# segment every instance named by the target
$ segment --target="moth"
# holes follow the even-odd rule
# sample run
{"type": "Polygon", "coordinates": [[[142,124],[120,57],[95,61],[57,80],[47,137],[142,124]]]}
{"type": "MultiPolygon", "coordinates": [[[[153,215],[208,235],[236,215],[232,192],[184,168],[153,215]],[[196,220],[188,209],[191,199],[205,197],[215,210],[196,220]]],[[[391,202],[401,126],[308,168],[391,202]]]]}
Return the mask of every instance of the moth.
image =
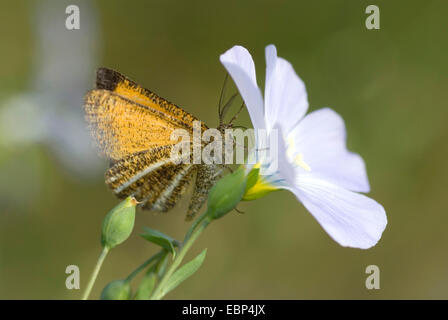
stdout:
{"type": "MultiPolygon", "coordinates": [[[[110,166],[105,175],[105,182],[118,198],[124,198],[131,195],[135,197],[143,209],[165,212],[173,208],[185,193],[190,182],[194,181],[193,191],[186,215],[187,220],[191,219],[199,210],[207,199],[208,193],[217,180],[223,176],[225,164],[213,164],[175,163],[171,158],[171,150],[177,142],[169,139],[174,129],[183,129],[192,134],[194,121],[200,121],[196,117],[133,81],[116,71],[106,68],[98,68],[96,76],[96,88],[86,94],[84,103],[85,117],[94,140],[101,154],[110,159],[110,166]]],[[[219,103],[220,124],[217,129],[221,132],[230,127],[243,106],[227,125],[223,123],[223,116],[237,94],[232,96],[226,104],[222,106],[223,93],[225,86],[225,80],[219,103]]],[[[201,121],[201,132],[208,130],[207,126],[201,121]]]]}

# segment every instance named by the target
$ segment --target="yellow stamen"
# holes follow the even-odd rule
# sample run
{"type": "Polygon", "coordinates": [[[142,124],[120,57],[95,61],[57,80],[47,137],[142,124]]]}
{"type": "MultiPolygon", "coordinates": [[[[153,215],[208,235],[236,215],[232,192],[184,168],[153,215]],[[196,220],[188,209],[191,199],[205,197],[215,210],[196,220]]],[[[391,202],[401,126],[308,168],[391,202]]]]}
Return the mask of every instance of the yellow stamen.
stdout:
{"type": "MultiPolygon", "coordinates": [[[[299,153],[294,159],[294,163],[307,171],[311,172],[311,167],[305,162],[303,158],[303,154],[299,153]]],[[[295,151],[294,143],[294,139],[293,137],[289,137],[287,141],[287,146],[288,144],[287,150],[287,154],[289,158],[292,158],[295,151]]]]}
{"type": "Polygon", "coordinates": [[[294,141],[293,137],[289,137],[287,141],[287,148],[286,153],[287,151],[287,156],[291,158],[293,156],[294,148],[294,141]]]}
{"type": "Polygon", "coordinates": [[[304,169],[309,172],[311,171],[311,167],[306,163],[305,162],[303,158],[303,156],[301,153],[297,155],[294,160],[295,164],[296,164],[304,169]]]}

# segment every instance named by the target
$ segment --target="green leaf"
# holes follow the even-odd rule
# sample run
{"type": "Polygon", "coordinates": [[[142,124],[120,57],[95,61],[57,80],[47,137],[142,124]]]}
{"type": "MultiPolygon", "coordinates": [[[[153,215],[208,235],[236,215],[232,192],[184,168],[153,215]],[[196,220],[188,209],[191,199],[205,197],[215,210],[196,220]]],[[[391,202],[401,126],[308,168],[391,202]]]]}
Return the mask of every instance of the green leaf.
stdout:
{"type": "Polygon", "coordinates": [[[166,253],[159,261],[155,266],[155,271],[159,279],[162,278],[165,273],[168,263],[168,254],[166,253]]]}
{"type": "Polygon", "coordinates": [[[160,246],[172,254],[174,259],[176,253],[175,249],[174,247],[178,245],[176,240],[168,236],[157,230],[152,229],[144,227],[144,233],[140,235],[145,239],[155,244],[160,246]]]}
{"type": "Polygon", "coordinates": [[[178,269],[170,278],[165,286],[163,290],[163,296],[169,292],[175,288],[181,283],[195,273],[199,268],[202,264],[206,256],[207,249],[204,249],[200,254],[190,261],[178,269]]]}
{"type": "Polygon", "coordinates": [[[135,298],[137,300],[145,300],[149,298],[155,286],[156,281],[157,277],[156,273],[154,271],[155,268],[150,268],[150,270],[146,273],[138,287],[137,292],[135,298]]]}

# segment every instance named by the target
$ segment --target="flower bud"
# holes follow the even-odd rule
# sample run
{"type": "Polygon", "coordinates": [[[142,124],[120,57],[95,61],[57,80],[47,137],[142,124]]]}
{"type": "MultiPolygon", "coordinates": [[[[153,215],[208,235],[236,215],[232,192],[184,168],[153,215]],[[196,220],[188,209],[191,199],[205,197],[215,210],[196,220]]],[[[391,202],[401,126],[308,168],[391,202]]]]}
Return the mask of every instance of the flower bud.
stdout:
{"type": "Polygon", "coordinates": [[[129,282],[125,280],[114,280],[106,285],[101,294],[101,300],[128,300],[131,296],[131,288],[129,282]]]}
{"type": "Polygon", "coordinates": [[[242,198],[246,188],[246,177],[244,168],[240,167],[234,172],[220,179],[209,192],[208,203],[208,210],[212,219],[217,219],[223,216],[230,211],[235,208],[242,198]]]}
{"type": "Polygon", "coordinates": [[[157,280],[157,276],[153,269],[152,269],[148,272],[147,272],[141,281],[136,294],[135,297],[136,300],[144,300],[149,299],[150,296],[153,291],[154,288],[157,280]]]}
{"type": "Polygon", "coordinates": [[[132,197],[128,197],[123,201],[111,210],[106,216],[103,222],[102,231],[101,241],[103,246],[111,249],[125,241],[130,235],[132,231],[134,226],[135,216],[135,208],[137,203],[136,199],[132,197]]]}

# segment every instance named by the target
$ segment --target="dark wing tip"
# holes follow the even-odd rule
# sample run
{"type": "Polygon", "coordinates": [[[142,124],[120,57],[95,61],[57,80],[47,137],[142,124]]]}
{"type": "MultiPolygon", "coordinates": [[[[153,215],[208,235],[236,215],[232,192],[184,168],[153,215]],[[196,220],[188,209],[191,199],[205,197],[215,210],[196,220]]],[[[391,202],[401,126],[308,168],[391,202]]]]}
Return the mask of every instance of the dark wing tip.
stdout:
{"type": "Polygon", "coordinates": [[[99,89],[104,89],[113,91],[116,87],[117,85],[123,77],[120,73],[111,69],[103,67],[101,67],[97,69],[96,78],[96,88],[99,89]]]}

